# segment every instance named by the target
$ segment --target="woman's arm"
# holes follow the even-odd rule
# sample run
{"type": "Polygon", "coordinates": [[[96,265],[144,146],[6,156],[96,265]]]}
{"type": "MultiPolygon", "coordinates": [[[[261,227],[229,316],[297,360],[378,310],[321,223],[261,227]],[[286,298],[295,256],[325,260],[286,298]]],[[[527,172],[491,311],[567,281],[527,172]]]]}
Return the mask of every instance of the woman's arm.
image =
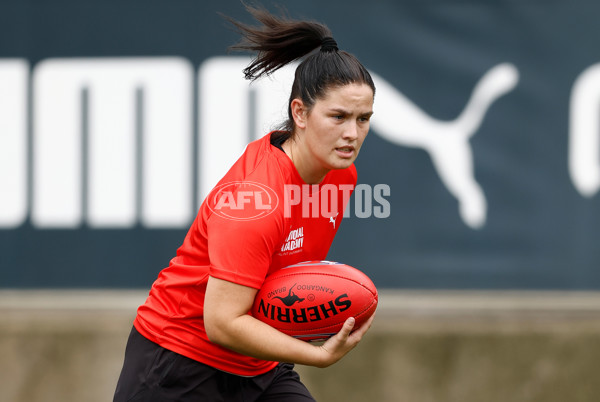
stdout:
{"type": "Polygon", "coordinates": [[[348,318],[340,332],[319,346],[293,338],[258,320],[248,314],[252,306],[257,290],[253,288],[210,277],[207,285],[204,308],[204,322],[207,335],[212,342],[233,350],[239,353],[264,360],[287,362],[319,367],[326,367],[338,361],[358,344],[372,323],[373,316],[360,328],[350,334],[354,325],[354,318],[348,318]]]}

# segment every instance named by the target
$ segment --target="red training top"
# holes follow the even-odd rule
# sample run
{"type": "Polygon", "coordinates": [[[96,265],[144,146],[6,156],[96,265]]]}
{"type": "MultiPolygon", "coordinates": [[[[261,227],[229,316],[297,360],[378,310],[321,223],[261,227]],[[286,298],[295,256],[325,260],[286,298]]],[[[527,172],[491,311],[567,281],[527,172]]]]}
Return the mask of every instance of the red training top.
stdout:
{"type": "Polygon", "coordinates": [[[288,156],[270,143],[270,134],[249,144],[242,155],[204,201],[181,246],[167,268],[162,270],[153,285],[146,301],[138,310],[134,326],[143,336],[165,348],[220,370],[243,376],[254,376],[267,372],[278,363],[245,356],[210,342],[205,332],[203,317],[204,294],[209,275],[214,277],[257,289],[261,287],[266,276],[283,267],[304,261],[325,259],[341,220],[345,206],[357,181],[355,166],[329,172],[319,185],[306,185],[288,156]]]}

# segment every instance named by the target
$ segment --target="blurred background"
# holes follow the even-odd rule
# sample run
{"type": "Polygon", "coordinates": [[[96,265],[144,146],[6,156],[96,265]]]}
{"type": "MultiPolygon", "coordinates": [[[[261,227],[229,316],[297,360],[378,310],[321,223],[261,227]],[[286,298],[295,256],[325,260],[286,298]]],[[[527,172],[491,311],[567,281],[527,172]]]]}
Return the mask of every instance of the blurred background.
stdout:
{"type": "MultiPolygon", "coordinates": [[[[339,364],[325,370],[298,368],[310,389],[321,401],[593,401],[600,390],[594,379],[600,332],[600,203],[600,52],[598,48],[600,5],[590,1],[348,0],[264,1],[259,3],[276,12],[282,5],[292,18],[320,20],[330,27],[340,48],[356,55],[373,74],[377,88],[371,131],[357,161],[360,189],[355,193],[328,258],[355,266],[369,275],[382,293],[376,324],[360,347],[339,364]]],[[[111,401],[132,319],[161,268],[174,256],[204,196],[251,140],[261,137],[284,119],[292,66],[250,86],[241,75],[251,56],[227,51],[239,38],[218,13],[251,23],[240,1],[0,0],[0,318],[0,401],[111,401]]]]}

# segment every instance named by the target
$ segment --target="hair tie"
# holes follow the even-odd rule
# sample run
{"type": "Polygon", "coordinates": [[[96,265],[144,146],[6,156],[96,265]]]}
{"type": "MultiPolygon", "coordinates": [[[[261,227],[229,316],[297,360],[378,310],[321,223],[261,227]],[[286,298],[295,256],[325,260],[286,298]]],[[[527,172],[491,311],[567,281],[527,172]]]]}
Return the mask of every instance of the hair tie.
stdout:
{"type": "Polygon", "coordinates": [[[320,50],[323,52],[330,52],[337,51],[339,50],[337,44],[337,42],[331,37],[324,37],[321,42],[321,46],[320,50]]]}

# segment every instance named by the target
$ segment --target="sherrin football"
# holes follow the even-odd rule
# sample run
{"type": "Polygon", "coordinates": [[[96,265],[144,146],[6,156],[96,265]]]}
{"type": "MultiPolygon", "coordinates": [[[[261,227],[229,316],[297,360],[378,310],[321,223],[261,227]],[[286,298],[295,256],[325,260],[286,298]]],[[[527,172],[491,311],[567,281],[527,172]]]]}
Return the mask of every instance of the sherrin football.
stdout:
{"type": "Polygon", "coordinates": [[[287,334],[305,341],[325,340],[339,332],[347,318],[354,317],[356,321],[354,328],[359,328],[375,311],[378,301],[378,293],[373,283],[362,271],[345,264],[326,261],[308,261],[285,267],[268,276],[258,293],[253,304],[252,313],[254,317],[287,334]]]}

